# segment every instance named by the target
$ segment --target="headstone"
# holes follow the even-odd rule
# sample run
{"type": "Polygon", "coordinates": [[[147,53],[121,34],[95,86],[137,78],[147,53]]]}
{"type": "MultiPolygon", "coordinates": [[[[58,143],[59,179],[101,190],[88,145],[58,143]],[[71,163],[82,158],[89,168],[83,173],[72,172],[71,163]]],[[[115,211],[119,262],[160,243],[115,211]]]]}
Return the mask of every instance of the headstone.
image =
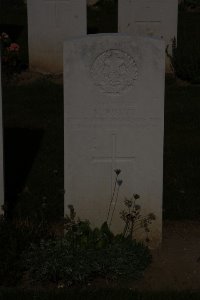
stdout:
{"type": "MultiPolygon", "coordinates": [[[[120,178],[123,182],[120,187],[116,209],[111,228],[116,233],[122,231],[123,223],[119,216],[119,212],[124,208],[124,199],[132,197],[133,193],[139,194],[143,214],[154,213],[157,219],[152,226],[150,236],[153,246],[158,245],[161,239],[162,223],[162,190],[163,156],[164,88],[164,42],[151,38],[132,37],[127,35],[115,34],[104,35],[100,34],[78,39],[72,39],[65,42],[64,49],[64,135],[65,157],[65,214],[68,214],[68,205],[72,204],[77,212],[81,219],[88,219],[92,226],[100,226],[106,219],[107,214],[115,183],[115,169],[121,169],[120,178]]],[[[115,205],[115,198],[112,203],[112,210],[115,205]]],[[[141,234],[139,238],[145,238],[141,234]]]]}
{"type": "MultiPolygon", "coordinates": [[[[163,38],[165,42],[165,48],[169,44],[168,49],[170,56],[172,53],[172,39],[175,37],[177,40],[177,33],[178,11],[178,0],[118,0],[118,31],[121,33],[133,34],[146,35],[156,37],[163,38]]],[[[166,55],[166,72],[170,71],[170,60],[166,55]]]]}
{"type": "Polygon", "coordinates": [[[86,8],[86,0],[27,0],[28,16],[28,31],[29,53],[29,65],[31,70],[50,73],[59,73],[63,71],[63,43],[66,38],[73,36],[79,36],[87,33],[86,8]]]}
{"type": "Polygon", "coordinates": [[[2,126],[3,128],[2,113],[2,89],[1,82],[2,84],[1,75],[1,50],[0,53],[0,215],[2,215],[4,211],[3,212],[4,198],[4,185],[3,172],[4,174],[3,167],[3,133],[2,126]]]}

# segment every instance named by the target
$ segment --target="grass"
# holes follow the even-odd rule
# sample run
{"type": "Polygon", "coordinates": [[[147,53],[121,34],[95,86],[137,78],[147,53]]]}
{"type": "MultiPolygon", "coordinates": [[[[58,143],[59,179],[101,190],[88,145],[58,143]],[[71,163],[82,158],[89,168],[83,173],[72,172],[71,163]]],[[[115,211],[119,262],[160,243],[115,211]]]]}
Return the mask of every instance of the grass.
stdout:
{"type": "Polygon", "coordinates": [[[14,299],[23,300],[77,300],[81,299],[86,300],[91,300],[95,299],[98,300],[102,299],[106,300],[110,299],[123,300],[176,300],[178,299],[183,300],[200,300],[200,292],[189,292],[191,291],[181,292],[170,291],[162,292],[140,292],[134,291],[127,289],[84,289],[54,290],[44,291],[36,290],[31,291],[16,289],[0,289],[0,300],[16,300],[14,299]]]}

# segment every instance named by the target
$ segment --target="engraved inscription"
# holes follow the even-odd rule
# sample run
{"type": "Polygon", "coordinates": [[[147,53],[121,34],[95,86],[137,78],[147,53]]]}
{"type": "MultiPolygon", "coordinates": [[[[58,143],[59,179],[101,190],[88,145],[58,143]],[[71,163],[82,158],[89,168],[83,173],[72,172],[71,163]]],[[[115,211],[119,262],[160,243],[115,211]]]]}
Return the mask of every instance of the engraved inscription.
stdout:
{"type": "Polygon", "coordinates": [[[106,119],[110,120],[117,119],[119,122],[125,120],[129,119],[130,121],[134,116],[135,112],[135,108],[131,107],[131,108],[128,107],[124,109],[118,108],[99,107],[94,109],[94,118],[97,119],[106,119]]]}
{"type": "Polygon", "coordinates": [[[130,130],[130,126],[132,126],[139,129],[156,128],[159,126],[160,119],[158,118],[147,118],[137,117],[129,119],[124,119],[119,121],[118,119],[112,119],[98,118],[94,120],[90,118],[84,117],[86,118],[72,117],[68,118],[66,123],[68,127],[72,130],[93,130],[93,129],[98,127],[107,130],[111,130],[111,129],[115,130],[118,128],[122,129],[123,128],[129,128],[130,130]]]}
{"type": "Polygon", "coordinates": [[[119,94],[124,91],[128,89],[134,85],[134,83],[138,76],[138,72],[136,64],[134,59],[127,53],[121,50],[115,49],[110,49],[100,54],[98,57],[97,57],[92,65],[91,70],[91,76],[96,86],[97,86],[103,91],[107,93],[114,94],[119,94]]]}

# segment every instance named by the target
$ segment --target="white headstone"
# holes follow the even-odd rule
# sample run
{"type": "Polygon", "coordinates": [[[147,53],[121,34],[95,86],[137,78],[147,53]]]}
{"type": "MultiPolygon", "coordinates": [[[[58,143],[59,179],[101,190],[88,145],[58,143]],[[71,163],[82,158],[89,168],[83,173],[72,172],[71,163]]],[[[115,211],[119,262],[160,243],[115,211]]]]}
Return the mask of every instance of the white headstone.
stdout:
{"type": "Polygon", "coordinates": [[[2,84],[1,77],[1,50],[0,53],[0,215],[2,215],[4,211],[3,212],[4,198],[4,184],[3,173],[4,175],[3,166],[3,132],[2,127],[3,129],[2,112],[2,89],[1,82],[2,84]]]}
{"type": "MultiPolygon", "coordinates": [[[[172,39],[177,37],[178,8],[178,0],[118,0],[118,31],[121,33],[133,34],[146,35],[150,36],[163,38],[165,42],[165,46],[169,45],[168,49],[170,54],[172,53],[172,39]]],[[[166,57],[166,70],[170,72],[170,63],[169,58],[166,57]]]]}
{"type": "MultiPolygon", "coordinates": [[[[68,213],[68,205],[72,204],[80,217],[89,220],[93,226],[100,226],[106,219],[107,213],[115,182],[115,175],[114,168],[122,171],[119,178],[123,180],[119,193],[119,199],[116,205],[116,210],[111,229],[115,232],[122,232],[123,223],[119,216],[119,211],[123,209],[125,196],[130,199],[134,192],[140,195],[139,203],[142,207],[143,214],[154,213],[156,218],[150,234],[153,246],[159,244],[161,238],[162,222],[162,191],[163,157],[164,90],[164,42],[151,38],[138,38],[120,34],[104,35],[99,34],[79,39],[72,39],[65,42],[64,49],[64,135],[65,157],[65,214],[68,213]]],[[[113,198],[112,209],[116,203],[113,198]]]]}
{"type": "Polygon", "coordinates": [[[85,35],[87,32],[86,9],[86,0],[27,0],[28,14],[28,30],[29,52],[29,61],[30,69],[35,71],[46,72],[59,73],[63,71],[63,42],[67,37],[85,35]]]}

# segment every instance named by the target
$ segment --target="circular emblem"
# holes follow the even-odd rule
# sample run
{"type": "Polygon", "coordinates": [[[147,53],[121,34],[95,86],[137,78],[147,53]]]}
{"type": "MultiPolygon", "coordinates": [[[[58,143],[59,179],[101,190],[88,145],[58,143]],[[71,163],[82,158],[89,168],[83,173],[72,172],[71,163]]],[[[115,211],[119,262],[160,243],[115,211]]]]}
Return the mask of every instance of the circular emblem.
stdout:
{"type": "Polygon", "coordinates": [[[128,89],[134,85],[134,81],[138,78],[138,72],[136,64],[134,60],[130,55],[125,52],[121,50],[114,49],[110,49],[100,54],[95,60],[91,68],[91,75],[94,82],[103,92],[114,94],[118,94],[128,89]]]}

